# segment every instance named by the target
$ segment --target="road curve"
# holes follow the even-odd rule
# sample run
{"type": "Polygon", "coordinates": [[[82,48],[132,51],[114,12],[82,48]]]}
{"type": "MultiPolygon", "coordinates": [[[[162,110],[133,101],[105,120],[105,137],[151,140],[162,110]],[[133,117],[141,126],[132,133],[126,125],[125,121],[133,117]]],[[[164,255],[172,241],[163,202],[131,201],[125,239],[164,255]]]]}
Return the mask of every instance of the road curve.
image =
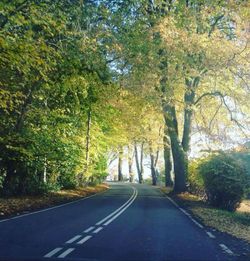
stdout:
{"type": "Polygon", "coordinates": [[[175,205],[172,201],[164,196],[158,189],[151,186],[125,183],[113,183],[108,191],[89,198],[40,212],[0,222],[0,260],[79,260],[132,260],[136,261],[145,260],[155,261],[162,260],[234,260],[232,253],[213,237],[212,233],[195,220],[184,210],[175,205]]]}

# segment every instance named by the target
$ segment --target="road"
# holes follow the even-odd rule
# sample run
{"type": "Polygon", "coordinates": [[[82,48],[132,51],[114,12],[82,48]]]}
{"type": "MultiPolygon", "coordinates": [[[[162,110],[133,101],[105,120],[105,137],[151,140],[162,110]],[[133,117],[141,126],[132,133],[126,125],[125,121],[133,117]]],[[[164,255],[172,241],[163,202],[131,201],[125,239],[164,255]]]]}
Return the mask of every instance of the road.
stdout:
{"type": "Polygon", "coordinates": [[[65,205],[14,218],[0,222],[0,260],[79,260],[150,260],[154,261],[163,260],[234,260],[228,249],[214,238],[212,232],[190,217],[187,212],[176,205],[156,188],[145,185],[115,183],[111,185],[109,190],[103,193],[65,205]]]}

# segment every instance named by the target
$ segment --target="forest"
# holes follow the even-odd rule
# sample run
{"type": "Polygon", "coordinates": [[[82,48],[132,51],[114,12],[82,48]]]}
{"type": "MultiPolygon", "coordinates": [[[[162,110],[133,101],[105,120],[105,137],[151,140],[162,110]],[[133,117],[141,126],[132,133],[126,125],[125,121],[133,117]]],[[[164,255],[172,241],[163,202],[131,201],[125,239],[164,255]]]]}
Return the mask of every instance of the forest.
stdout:
{"type": "MultiPolygon", "coordinates": [[[[0,184],[1,195],[41,194],[48,191],[100,183],[108,176],[108,166],[117,161],[117,180],[124,180],[123,162],[126,157],[130,181],[144,182],[144,157],[149,159],[153,186],[162,180],[166,186],[172,186],[177,194],[190,189],[201,191],[200,186],[216,187],[210,177],[215,171],[218,183],[226,181],[228,191],[236,190],[238,197],[242,197],[247,179],[243,165],[236,160],[231,159],[232,150],[249,141],[250,135],[250,96],[249,73],[250,50],[249,46],[250,32],[250,1],[241,0],[54,0],[1,0],[0,5],[0,184]],[[159,166],[160,158],[164,159],[163,170],[159,166]],[[202,156],[197,156],[197,148],[203,151],[202,156]]],[[[218,200],[210,190],[206,189],[208,197],[212,201],[218,200]]],[[[249,157],[249,147],[244,153],[249,157]]],[[[234,205],[226,207],[234,209],[234,205]]]]}

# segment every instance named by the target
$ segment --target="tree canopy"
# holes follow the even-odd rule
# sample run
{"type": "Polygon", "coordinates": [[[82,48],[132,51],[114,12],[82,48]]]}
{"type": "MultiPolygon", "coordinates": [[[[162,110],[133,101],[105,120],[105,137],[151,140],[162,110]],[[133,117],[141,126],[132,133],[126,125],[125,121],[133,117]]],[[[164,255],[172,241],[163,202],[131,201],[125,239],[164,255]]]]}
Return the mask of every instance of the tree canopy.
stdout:
{"type": "Polygon", "coordinates": [[[175,192],[181,192],[186,190],[189,157],[194,145],[207,143],[210,150],[222,148],[226,142],[234,140],[235,135],[243,141],[249,138],[250,133],[249,128],[249,30],[250,6],[248,1],[161,0],[157,1],[143,0],[134,1],[50,0],[22,0],[8,1],[3,0],[0,4],[0,120],[0,187],[3,194],[30,193],[38,188],[51,189],[58,187],[69,187],[102,181],[108,174],[107,168],[109,163],[115,159],[124,157],[123,152],[127,152],[131,168],[134,155],[138,173],[138,180],[142,183],[143,165],[143,156],[149,155],[153,182],[155,185],[159,174],[158,165],[159,156],[164,155],[166,184],[174,183],[175,192]],[[169,179],[173,163],[174,181],[169,179]]]}

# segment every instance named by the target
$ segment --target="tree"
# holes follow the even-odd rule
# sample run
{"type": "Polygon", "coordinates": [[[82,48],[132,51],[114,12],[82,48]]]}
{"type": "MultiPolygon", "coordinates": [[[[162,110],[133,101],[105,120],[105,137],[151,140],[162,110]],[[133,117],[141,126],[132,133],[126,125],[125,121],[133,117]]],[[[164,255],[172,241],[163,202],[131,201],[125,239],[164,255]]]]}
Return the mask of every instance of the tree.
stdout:
{"type": "MultiPolygon", "coordinates": [[[[46,183],[56,184],[61,186],[82,185],[99,180],[108,174],[104,166],[108,159],[108,154],[120,155],[119,166],[121,180],[121,151],[134,147],[139,182],[143,181],[143,158],[150,155],[154,182],[158,156],[164,149],[166,185],[170,185],[171,159],[173,159],[174,177],[174,191],[179,192],[186,191],[186,178],[188,174],[188,160],[192,144],[191,134],[195,131],[213,139],[229,135],[234,123],[241,129],[244,136],[248,134],[245,116],[249,111],[248,101],[249,97],[248,74],[249,63],[248,32],[249,3],[240,0],[238,7],[234,2],[220,1],[214,3],[203,1],[78,1],[5,1],[1,4],[2,10],[0,17],[0,99],[0,147],[1,151],[0,168],[1,179],[5,192],[28,193],[30,183],[36,186],[46,183]],[[211,107],[210,113],[205,109],[211,107]]],[[[129,172],[132,181],[132,153],[129,153],[129,172]]]]}
{"type": "Polygon", "coordinates": [[[1,174],[4,178],[3,190],[7,193],[29,193],[30,183],[39,185],[44,182],[57,183],[64,187],[66,181],[72,184],[82,184],[101,176],[99,172],[100,162],[104,161],[111,133],[114,125],[109,124],[114,108],[111,102],[107,102],[112,96],[117,94],[117,88],[109,82],[111,75],[106,64],[105,55],[100,39],[101,28],[89,29],[88,25],[95,22],[96,17],[90,20],[91,14],[97,11],[95,4],[86,3],[84,10],[81,1],[42,1],[39,5],[34,1],[24,1],[19,4],[15,2],[5,2],[1,16],[1,69],[1,88],[0,95],[3,100],[0,105],[1,113],[1,134],[0,144],[2,155],[0,164],[1,174]]]}
{"type": "MultiPolygon", "coordinates": [[[[204,92],[208,75],[214,77],[214,71],[218,69],[222,72],[225,67],[229,69],[229,64],[239,51],[235,41],[237,37],[236,31],[231,25],[238,15],[234,3],[218,2],[216,8],[213,4],[202,1],[180,1],[172,2],[160,1],[156,3],[146,1],[139,4],[132,18],[128,14],[129,23],[125,20],[122,30],[116,39],[122,47],[124,56],[119,51],[119,56],[126,57],[122,63],[128,71],[130,76],[145,77],[159,75],[152,86],[146,85],[147,90],[154,87],[158,92],[158,96],[160,97],[167,130],[171,143],[171,148],[174,162],[175,180],[175,192],[181,192],[186,190],[186,178],[188,171],[188,153],[190,149],[190,137],[192,129],[194,109],[201,97],[206,94],[208,89],[204,92]],[[145,15],[143,22],[139,19],[141,12],[145,15]],[[128,28],[133,23],[133,32],[128,28]],[[214,46],[219,46],[215,50],[214,46]],[[119,36],[123,33],[123,37],[119,36]]],[[[247,4],[241,3],[240,10],[246,10],[247,4]]],[[[122,11],[118,7],[117,12],[122,16],[122,11]]],[[[145,88],[141,83],[140,89],[145,88]]],[[[130,10],[134,10],[133,3],[130,10]]],[[[134,78],[131,79],[135,83],[134,78]]]]}
{"type": "Polygon", "coordinates": [[[132,166],[133,166],[134,151],[132,146],[128,146],[128,164],[129,176],[129,180],[130,182],[134,182],[134,175],[132,166]]]}

